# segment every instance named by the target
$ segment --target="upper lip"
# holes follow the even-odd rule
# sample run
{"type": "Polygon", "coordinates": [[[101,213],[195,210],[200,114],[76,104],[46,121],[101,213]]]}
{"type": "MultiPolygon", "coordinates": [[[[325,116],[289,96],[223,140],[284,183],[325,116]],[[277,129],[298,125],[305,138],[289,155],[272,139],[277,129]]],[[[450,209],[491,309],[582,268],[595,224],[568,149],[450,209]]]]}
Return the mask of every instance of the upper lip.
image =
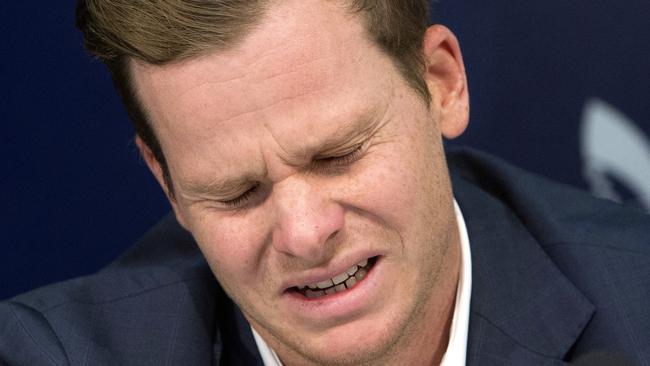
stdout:
{"type": "Polygon", "coordinates": [[[294,288],[302,288],[308,285],[324,281],[334,277],[346,271],[354,265],[366,259],[373,258],[379,254],[366,253],[362,253],[347,257],[345,259],[330,263],[327,267],[315,268],[292,275],[281,285],[284,291],[294,288]]]}

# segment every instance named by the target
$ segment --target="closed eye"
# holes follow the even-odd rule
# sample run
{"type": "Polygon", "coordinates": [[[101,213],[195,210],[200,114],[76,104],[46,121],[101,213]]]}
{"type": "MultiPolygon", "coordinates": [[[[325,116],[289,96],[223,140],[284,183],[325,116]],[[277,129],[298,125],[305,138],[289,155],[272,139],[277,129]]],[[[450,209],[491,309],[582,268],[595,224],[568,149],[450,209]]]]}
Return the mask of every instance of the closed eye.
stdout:
{"type": "Polygon", "coordinates": [[[315,171],[319,171],[330,172],[334,173],[339,172],[343,169],[347,168],[353,163],[357,161],[361,156],[364,150],[364,146],[365,145],[361,144],[357,146],[353,150],[342,155],[324,157],[315,159],[312,164],[315,171]]]}
{"type": "MultiPolygon", "coordinates": [[[[315,159],[312,163],[312,170],[329,174],[334,174],[341,173],[353,163],[361,158],[365,145],[359,144],[353,150],[342,155],[324,157],[315,159]]],[[[217,201],[228,209],[236,209],[245,207],[247,205],[260,194],[260,184],[257,183],[240,195],[232,199],[217,201]]]]}
{"type": "Polygon", "coordinates": [[[219,201],[219,203],[231,209],[234,208],[239,208],[244,206],[250,202],[259,192],[259,184],[256,184],[250,188],[242,194],[232,199],[219,201]]]}

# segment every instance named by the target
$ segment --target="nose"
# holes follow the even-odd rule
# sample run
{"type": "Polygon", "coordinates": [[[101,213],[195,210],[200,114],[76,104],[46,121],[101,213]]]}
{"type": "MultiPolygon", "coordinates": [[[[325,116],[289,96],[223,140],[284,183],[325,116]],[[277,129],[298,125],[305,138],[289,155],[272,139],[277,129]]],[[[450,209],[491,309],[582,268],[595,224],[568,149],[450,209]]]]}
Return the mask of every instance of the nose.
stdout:
{"type": "Polygon", "coordinates": [[[333,255],[335,247],[336,237],[344,225],[344,210],[342,206],[333,200],[327,190],[320,185],[298,177],[290,177],[275,186],[272,194],[274,205],[276,221],[272,238],[273,245],[276,250],[292,257],[297,257],[311,263],[324,263],[333,255]]]}

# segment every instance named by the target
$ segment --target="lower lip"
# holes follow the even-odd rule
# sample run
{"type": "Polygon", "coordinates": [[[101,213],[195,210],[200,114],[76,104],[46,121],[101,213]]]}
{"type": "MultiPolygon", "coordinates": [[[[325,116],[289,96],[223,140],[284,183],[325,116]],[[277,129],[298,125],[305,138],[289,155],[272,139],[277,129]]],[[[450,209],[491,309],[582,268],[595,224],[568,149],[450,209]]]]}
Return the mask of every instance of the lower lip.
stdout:
{"type": "Polygon", "coordinates": [[[366,308],[374,303],[373,299],[378,290],[383,268],[383,263],[380,256],[363,279],[351,288],[345,291],[323,296],[318,298],[308,298],[296,291],[289,291],[284,294],[281,302],[289,311],[289,313],[300,318],[316,321],[334,322],[339,321],[343,318],[348,318],[356,316],[366,308]]]}

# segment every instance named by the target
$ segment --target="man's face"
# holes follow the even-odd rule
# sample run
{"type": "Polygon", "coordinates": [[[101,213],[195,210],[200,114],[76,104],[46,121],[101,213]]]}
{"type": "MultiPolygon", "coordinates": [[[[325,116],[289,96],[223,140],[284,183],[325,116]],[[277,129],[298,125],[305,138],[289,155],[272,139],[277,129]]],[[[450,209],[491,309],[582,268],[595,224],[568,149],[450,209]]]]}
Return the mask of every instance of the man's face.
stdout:
{"type": "MultiPolygon", "coordinates": [[[[283,2],[270,10],[257,28],[234,49],[163,67],[133,63],[136,86],[164,150],[175,190],[174,208],[180,223],[192,233],[218,280],[253,325],[282,357],[321,362],[341,360],[358,362],[379,357],[401,345],[412,343],[423,323],[437,324],[454,295],[458,261],[456,224],[453,212],[452,195],[442,149],[440,126],[444,117],[434,106],[431,111],[401,77],[391,60],[369,39],[360,21],[334,2],[305,2],[297,0],[283,2]],[[333,277],[339,285],[326,284],[333,277]]],[[[159,180],[161,167],[150,161],[159,180]]]]}

